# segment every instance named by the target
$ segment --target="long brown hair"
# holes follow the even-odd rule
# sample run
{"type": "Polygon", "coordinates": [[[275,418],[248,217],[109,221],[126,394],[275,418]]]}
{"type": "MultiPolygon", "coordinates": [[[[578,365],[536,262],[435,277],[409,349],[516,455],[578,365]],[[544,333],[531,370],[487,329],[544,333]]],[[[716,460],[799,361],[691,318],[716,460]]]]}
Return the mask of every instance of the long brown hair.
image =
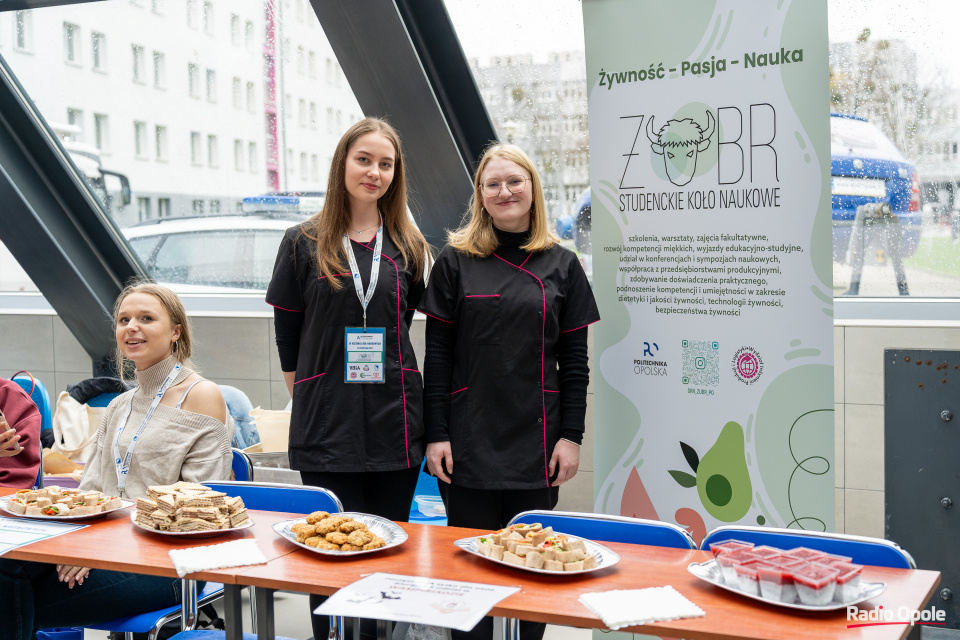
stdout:
{"type": "Polygon", "coordinates": [[[417,279],[423,278],[426,257],[428,250],[424,237],[408,217],[407,208],[407,193],[402,149],[398,132],[383,119],[367,117],[351,126],[337,144],[331,164],[324,207],[303,225],[303,233],[316,243],[316,264],[318,275],[323,276],[334,290],[339,290],[342,284],[338,277],[330,277],[348,270],[347,258],[342,245],[342,236],[348,232],[351,218],[345,175],[348,152],[360,137],[369,133],[380,133],[392,143],[396,154],[393,179],[386,192],[378,199],[378,207],[383,216],[384,229],[400,251],[404,261],[404,268],[411,270],[417,279]]]}
{"type": "MultiPolygon", "coordinates": [[[[175,292],[168,288],[150,281],[132,279],[125,287],[118,296],[113,309],[113,318],[115,329],[119,318],[120,307],[125,298],[132,294],[139,293],[149,294],[158,300],[170,317],[172,325],[180,327],[180,334],[172,347],[172,353],[179,363],[185,364],[192,355],[192,334],[187,314],[184,305],[175,292]]],[[[132,362],[124,357],[121,352],[118,343],[115,348],[114,357],[116,369],[122,379],[126,381],[132,369],[132,362]]]]}
{"type": "Polygon", "coordinates": [[[549,249],[560,240],[550,228],[546,212],[545,197],[541,181],[534,164],[524,151],[517,146],[494,143],[486,149],[480,161],[474,176],[474,188],[465,217],[465,221],[458,230],[448,233],[448,243],[455,249],[472,256],[484,258],[489,256],[498,248],[498,241],[494,231],[492,218],[484,209],[481,189],[482,175],[487,165],[493,158],[498,157],[515,163],[531,175],[532,201],[530,216],[530,238],[521,248],[531,253],[549,249]]]}

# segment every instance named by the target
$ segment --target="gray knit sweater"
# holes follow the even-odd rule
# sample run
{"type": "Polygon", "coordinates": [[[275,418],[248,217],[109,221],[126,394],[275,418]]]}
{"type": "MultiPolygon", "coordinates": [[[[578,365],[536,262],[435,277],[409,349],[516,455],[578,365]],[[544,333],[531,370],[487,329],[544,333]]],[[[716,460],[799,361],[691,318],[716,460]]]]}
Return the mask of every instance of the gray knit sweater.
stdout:
{"type": "MultiPolygon", "coordinates": [[[[125,489],[122,494],[118,491],[117,472],[113,454],[113,444],[127,408],[133,403],[131,414],[121,435],[119,446],[120,455],[124,456],[129,445],[159,388],[177,362],[172,356],[146,370],[137,372],[138,387],[115,398],[106,409],[98,431],[96,451],[85,466],[80,489],[98,490],[110,495],[120,495],[125,498],[134,499],[145,495],[147,486],[171,484],[179,480],[195,482],[229,480],[231,470],[231,443],[233,424],[228,412],[226,425],[211,417],[159,404],[137,443],[131,462],[125,489]]],[[[177,384],[194,372],[183,366],[173,384],[177,384]]]]}

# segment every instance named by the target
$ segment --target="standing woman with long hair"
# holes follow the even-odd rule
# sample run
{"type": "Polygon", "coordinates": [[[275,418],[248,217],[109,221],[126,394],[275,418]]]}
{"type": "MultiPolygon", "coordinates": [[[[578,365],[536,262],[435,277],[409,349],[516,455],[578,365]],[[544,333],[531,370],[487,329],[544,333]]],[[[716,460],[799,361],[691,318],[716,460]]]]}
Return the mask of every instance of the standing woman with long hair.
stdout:
{"type": "MultiPolygon", "coordinates": [[[[333,155],[323,209],[307,221],[287,231],[280,247],[266,301],[274,307],[276,339],[284,378],[293,400],[289,440],[290,467],[299,470],[304,484],[329,488],[340,498],[346,510],[372,513],[395,521],[407,521],[424,453],[422,414],[422,379],[409,336],[413,315],[424,290],[424,271],[429,247],[408,215],[403,156],[398,134],[386,121],[367,117],[351,127],[340,140],[333,155]]],[[[327,638],[326,617],[314,616],[314,638],[327,638]]],[[[322,599],[311,596],[311,608],[322,599]]]]}
{"type": "MultiPolygon", "coordinates": [[[[576,475],[585,421],[587,383],[589,379],[586,326],[600,318],[585,272],[573,252],[560,247],[548,224],[543,190],[538,173],[527,155],[516,146],[495,144],[486,150],[476,172],[468,220],[458,231],[449,234],[448,243],[438,255],[420,310],[427,314],[424,399],[428,467],[444,484],[449,525],[496,531],[521,511],[555,508],[559,486],[576,475]]],[[[469,633],[454,631],[454,638],[467,637],[489,640],[493,630],[488,617],[469,633]]],[[[521,623],[521,637],[527,640],[542,638],[544,624],[521,623]]]]}

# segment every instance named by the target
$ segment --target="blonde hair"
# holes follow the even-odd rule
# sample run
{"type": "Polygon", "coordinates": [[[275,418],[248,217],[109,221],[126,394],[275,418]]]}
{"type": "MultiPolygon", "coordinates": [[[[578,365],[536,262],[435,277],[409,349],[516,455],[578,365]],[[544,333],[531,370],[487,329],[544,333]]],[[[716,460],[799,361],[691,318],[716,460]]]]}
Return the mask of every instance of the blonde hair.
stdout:
{"type": "MultiPolygon", "coordinates": [[[[113,319],[115,331],[122,302],[131,294],[140,293],[148,294],[156,298],[170,317],[172,325],[180,327],[180,335],[172,346],[172,353],[180,363],[186,363],[192,355],[192,335],[187,314],[182,302],[176,294],[168,288],[150,281],[138,280],[134,279],[128,283],[118,296],[113,309],[113,319]]],[[[121,378],[126,381],[134,363],[122,355],[119,344],[115,347],[114,358],[116,369],[121,378]]]]}
{"type": "Polygon", "coordinates": [[[474,176],[474,189],[465,218],[465,222],[456,231],[448,232],[448,242],[454,249],[472,256],[483,258],[491,255],[498,248],[498,242],[494,231],[492,217],[484,210],[481,189],[481,177],[488,163],[495,157],[501,158],[515,163],[531,175],[532,203],[530,214],[530,238],[521,248],[531,253],[549,249],[559,242],[559,238],[549,227],[542,184],[538,173],[531,160],[523,150],[516,146],[494,143],[486,149],[480,161],[474,176]]]}
{"type": "Polygon", "coordinates": [[[360,137],[369,133],[380,133],[392,143],[396,154],[393,179],[385,194],[379,198],[378,203],[386,232],[399,249],[404,261],[404,268],[410,268],[416,279],[423,279],[426,256],[429,252],[426,240],[407,215],[407,192],[403,156],[399,135],[391,125],[382,119],[369,117],[356,123],[342,136],[335,149],[329,173],[327,190],[323,209],[310,218],[302,227],[302,233],[316,243],[315,261],[318,275],[325,277],[331,288],[338,290],[343,286],[339,278],[331,277],[348,269],[347,258],[342,245],[342,237],[349,229],[351,217],[345,175],[348,152],[360,137]]]}

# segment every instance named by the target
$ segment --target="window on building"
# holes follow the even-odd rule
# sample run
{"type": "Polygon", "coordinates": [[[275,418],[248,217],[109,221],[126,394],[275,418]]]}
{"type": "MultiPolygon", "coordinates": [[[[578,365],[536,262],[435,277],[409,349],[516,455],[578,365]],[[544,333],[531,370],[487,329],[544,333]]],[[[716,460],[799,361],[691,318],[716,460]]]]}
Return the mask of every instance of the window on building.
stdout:
{"type": "Polygon", "coordinates": [[[191,150],[191,163],[194,165],[202,165],[202,138],[200,132],[190,132],[191,150]]]}
{"type": "Polygon", "coordinates": [[[238,77],[234,77],[232,81],[232,104],[235,109],[241,109],[243,96],[242,95],[243,88],[241,79],[238,77]]]}
{"type": "Polygon", "coordinates": [[[155,128],[155,145],[156,159],[159,161],[166,161],[169,159],[168,144],[168,138],[167,127],[162,125],[157,125],[155,128]]]}
{"type": "Polygon", "coordinates": [[[145,122],[139,121],[134,121],[134,150],[136,158],[147,158],[147,126],[145,122]]]}
{"type": "Polygon", "coordinates": [[[170,198],[158,198],[157,203],[158,218],[171,217],[172,214],[171,203],[170,198]]]}
{"type": "Polygon", "coordinates": [[[77,131],[71,132],[70,136],[73,141],[80,142],[84,142],[84,114],[83,110],[74,108],[67,108],[67,116],[68,124],[75,126],[77,131]]]}
{"type": "Polygon", "coordinates": [[[296,54],[297,56],[297,73],[300,75],[305,75],[306,71],[306,59],[305,48],[302,46],[298,46],[296,54]]]}
{"type": "Polygon", "coordinates": [[[132,47],[132,76],[133,82],[142,84],[145,80],[145,52],[143,46],[134,44],[132,47]]]}
{"type": "Polygon", "coordinates": [[[303,98],[298,101],[298,123],[300,127],[307,127],[307,113],[306,102],[303,98]]]}
{"type": "Polygon", "coordinates": [[[214,34],[214,8],[212,2],[206,1],[203,5],[203,18],[204,32],[209,35],[214,34]]]}
{"type": "Polygon", "coordinates": [[[248,163],[248,170],[252,173],[256,173],[258,170],[257,145],[255,142],[250,142],[248,145],[247,159],[248,163]]]}
{"type": "Polygon", "coordinates": [[[286,157],[287,169],[289,175],[295,175],[295,153],[293,149],[288,149],[287,152],[287,159],[286,157]]]}
{"type": "Polygon", "coordinates": [[[338,134],[343,131],[342,120],[342,111],[338,109],[336,112],[336,120],[335,122],[336,128],[335,130],[338,134]]]}
{"type": "Polygon", "coordinates": [[[158,89],[164,89],[166,86],[166,63],[165,54],[161,52],[155,51],[153,53],[153,69],[154,87],[158,89]]]}
{"type": "Polygon", "coordinates": [[[100,114],[94,113],[94,123],[95,145],[102,155],[109,153],[110,149],[109,115],[105,114],[100,114]]]}
{"type": "Polygon", "coordinates": [[[15,26],[15,34],[16,48],[21,51],[26,51],[28,52],[33,50],[33,14],[29,11],[17,11],[14,18],[15,26]]]}
{"type": "Polygon", "coordinates": [[[194,199],[192,202],[192,210],[194,215],[203,215],[205,210],[204,200],[200,199],[194,199]]]}
{"type": "Polygon", "coordinates": [[[251,113],[255,112],[256,108],[255,83],[253,82],[248,82],[246,86],[246,97],[247,111],[251,113]]]}
{"type": "Polygon", "coordinates": [[[310,78],[316,78],[317,74],[317,60],[316,53],[311,50],[308,54],[308,69],[310,78]]]}
{"type": "Polygon", "coordinates": [[[317,129],[317,106],[315,102],[311,102],[309,108],[309,123],[311,129],[317,129]]]}
{"type": "Polygon", "coordinates": [[[235,161],[234,165],[236,171],[243,171],[245,167],[243,155],[244,155],[244,145],[243,141],[239,139],[235,139],[234,144],[234,157],[235,161]]]}
{"type": "Polygon", "coordinates": [[[287,119],[292,119],[293,115],[293,96],[288,92],[285,96],[285,100],[282,106],[282,109],[287,119]]]}
{"type": "Polygon", "coordinates": [[[241,20],[238,14],[232,14],[230,20],[231,42],[234,45],[239,47],[242,43],[241,20]]]}
{"type": "Polygon", "coordinates": [[[64,56],[65,61],[70,63],[79,64],[80,60],[80,26],[67,22],[63,22],[64,56]]]}
{"type": "Polygon", "coordinates": [[[309,166],[306,152],[301,152],[300,157],[300,176],[302,180],[306,181],[308,177],[309,166]]]}
{"type": "Polygon", "coordinates": [[[137,197],[137,202],[138,221],[142,222],[150,219],[151,215],[150,208],[150,198],[146,197],[137,197]]]}
{"type": "Polygon", "coordinates": [[[314,183],[318,183],[320,179],[319,170],[319,158],[317,154],[313,154],[311,157],[311,178],[314,183]]]}
{"type": "Polygon", "coordinates": [[[244,31],[244,41],[246,50],[250,51],[254,51],[254,25],[252,21],[246,21],[244,31]]]}
{"type": "Polygon", "coordinates": [[[340,64],[336,61],[334,64],[334,85],[339,88],[341,85],[341,76],[342,76],[340,64]]]}
{"type": "Polygon", "coordinates": [[[334,131],[334,112],[332,107],[327,107],[326,112],[326,130],[328,134],[332,134],[334,131]]]}
{"type": "Polygon", "coordinates": [[[221,211],[221,201],[218,199],[212,199],[210,202],[210,214],[219,214],[221,211]]]}
{"type": "Polygon", "coordinates": [[[188,65],[188,81],[189,93],[192,98],[200,98],[200,85],[199,66],[190,62],[188,65]]]}
{"type": "Polygon", "coordinates": [[[107,67],[106,36],[102,33],[96,32],[92,32],[91,37],[91,46],[92,68],[97,71],[105,71],[107,67]]]}
{"type": "Polygon", "coordinates": [[[152,0],[151,7],[152,5],[152,12],[157,15],[163,15],[165,11],[165,0],[152,0]]]}
{"type": "Polygon", "coordinates": [[[186,10],[187,26],[192,29],[198,29],[198,0],[186,0],[186,10]]]}
{"type": "Polygon", "coordinates": [[[206,99],[210,102],[217,102],[217,97],[216,72],[212,69],[206,69],[206,99]]]}
{"type": "Polygon", "coordinates": [[[219,156],[218,139],[216,135],[207,135],[207,144],[208,166],[215,168],[219,167],[219,156]]]}

